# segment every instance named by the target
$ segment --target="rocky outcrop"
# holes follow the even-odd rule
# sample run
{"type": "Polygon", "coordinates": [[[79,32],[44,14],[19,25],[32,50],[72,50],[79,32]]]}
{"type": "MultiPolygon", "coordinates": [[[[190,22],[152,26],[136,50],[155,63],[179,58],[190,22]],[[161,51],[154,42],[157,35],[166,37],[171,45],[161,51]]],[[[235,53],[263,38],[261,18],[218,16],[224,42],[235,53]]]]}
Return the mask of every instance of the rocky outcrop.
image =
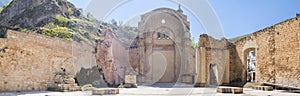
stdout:
{"type": "Polygon", "coordinates": [[[82,9],[76,7],[71,3],[66,0],[25,0],[27,1],[21,0],[13,0],[0,14],[0,26],[4,26],[14,30],[16,30],[27,33],[32,32],[41,34],[53,37],[57,37],[62,38],[66,40],[74,40],[80,42],[82,41],[90,44],[94,45],[96,40],[98,39],[101,34],[101,22],[97,21],[92,15],[86,16],[82,15],[82,9]]]}
{"type": "Polygon", "coordinates": [[[50,22],[54,22],[55,20],[55,16],[57,15],[61,15],[65,17],[73,16],[76,17],[80,17],[81,14],[78,9],[76,9],[74,5],[70,3],[66,0],[25,0],[27,1],[21,0],[14,0],[1,12],[0,19],[1,25],[4,25],[17,28],[25,28],[31,30],[36,29],[39,27],[41,27],[50,22]]]}
{"type": "MultiPolygon", "coordinates": [[[[111,54],[104,54],[108,51],[108,47],[112,48],[109,42],[109,38],[107,42],[102,39],[106,36],[102,36],[107,30],[112,33],[116,33],[118,30],[114,28],[109,24],[97,21],[96,19],[86,17],[82,15],[80,9],[78,9],[72,4],[66,0],[13,0],[0,14],[0,72],[0,86],[0,91],[24,91],[45,90],[51,87],[64,91],[74,91],[78,89],[78,85],[82,86],[86,84],[90,84],[94,87],[106,87],[107,83],[113,85],[122,83],[124,78],[125,68],[122,60],[118,59],[114,62],[110,62],[113,58],[111,54]],[[58,33],[51,34],[56,29],[67,29],[59,32],[66,33],[65,31],[69,31],[67,40],[59,39],[61,38],[58,33]],[[67,71],[67,75],[55,75],[61,68],[65,68],[67,71]],[[58,19],[63,19],[65,24],[59,24],[58,19]],[[95,45],[97,41],[99,42],[97,46],[102,46],[97,49],[95,45]],[[122,69],[117,71],[113,69],[122,69]]],[[[119,43],[116,43],[117,46],[113,48],[119,48],[118,46],[123,46],[119,43]]]]}

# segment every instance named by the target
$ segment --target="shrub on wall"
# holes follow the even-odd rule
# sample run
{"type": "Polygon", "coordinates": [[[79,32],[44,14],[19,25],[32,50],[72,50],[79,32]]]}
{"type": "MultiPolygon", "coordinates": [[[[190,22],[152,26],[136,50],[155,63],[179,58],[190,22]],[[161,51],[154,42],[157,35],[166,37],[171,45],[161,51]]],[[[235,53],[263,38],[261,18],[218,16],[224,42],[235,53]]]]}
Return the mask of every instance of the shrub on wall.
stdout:
{"type": "Polygon", "coordinates": [[[53,37],[57,37],[62,38],[66,40],[72,40],[73,36],[73,34],[72,30],[68,29],[70,28],[65,27],[61,27],[57,26],[57,27],[50,29],[44,29],[42,32],[42,34],[53,37]]]}
{"type": "Polygon", "coordinates": [[[57,15],[55,18],[58,25],[62,26],[66,26],[69,20],[69,19],[64,17],[60,15],[57,15]]]}

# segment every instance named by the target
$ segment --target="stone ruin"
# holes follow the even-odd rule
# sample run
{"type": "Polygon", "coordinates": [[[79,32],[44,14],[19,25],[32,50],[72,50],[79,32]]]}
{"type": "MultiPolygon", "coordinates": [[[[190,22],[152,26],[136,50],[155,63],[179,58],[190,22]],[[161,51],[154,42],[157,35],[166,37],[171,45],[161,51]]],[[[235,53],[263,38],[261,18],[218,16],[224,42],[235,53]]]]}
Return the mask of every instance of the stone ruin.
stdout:
{"type": "Polygon", "coordinates": [[[61,72],[57,73],[54,78],[54,85],[47,90],[60,91],[64,92],[73,91],[80,91],[80,88],[77,83],[76,83],[74,78],[72,77],[75,77],[71,75],[66,73],[65,71],[67,70],[63,68],[61,68],[61,72]]]}

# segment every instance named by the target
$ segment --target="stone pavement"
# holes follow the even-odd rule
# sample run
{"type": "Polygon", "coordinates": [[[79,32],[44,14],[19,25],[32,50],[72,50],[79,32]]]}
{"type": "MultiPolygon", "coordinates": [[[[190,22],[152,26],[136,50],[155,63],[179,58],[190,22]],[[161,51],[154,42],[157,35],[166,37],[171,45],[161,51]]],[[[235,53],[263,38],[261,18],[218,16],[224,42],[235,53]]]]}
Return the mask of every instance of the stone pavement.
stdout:
{"type": "MultiPolygon", "coordinates": [[[[266,91],[256,90],[248,88],[243,88],[244,93],[242,94],[216,93],[217,88],[215,87],[197,88],[193,88],[193,87],[188,85],[186,86],[174,86],[176,87],[174,88],[169,87],[175,85],[154,85],[152,86],[138,86],[138,88],[120,88],[120,93],[116,95],[105,95],[108,96],[167,96],[204,96],[202,95],[207,96],[205,95],[212,96],[300,96],[300,93],[293,93],[282,90],[266,91]]],[[[44,91],[41,91],[37,92],[29,92],[9,93],[0,93],[0,96],[91,96],[93,92],[89,91],[85,91],[69,92],[56,92],[44,91]]],[[[96,96],[101,96],[99,95],[93,95],[96,96]]]]}

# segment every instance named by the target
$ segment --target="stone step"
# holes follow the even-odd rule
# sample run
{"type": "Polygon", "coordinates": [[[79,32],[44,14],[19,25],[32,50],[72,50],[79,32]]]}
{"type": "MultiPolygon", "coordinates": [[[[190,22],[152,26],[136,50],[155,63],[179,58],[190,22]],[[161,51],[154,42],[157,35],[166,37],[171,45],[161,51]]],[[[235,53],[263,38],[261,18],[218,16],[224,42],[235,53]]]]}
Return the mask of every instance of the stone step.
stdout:
{"type": "Polygon", "coordinates": [[[235,87],[218,87],[217,90],[218,93],[228,93],[239,94],[243,93],[243,88],[235,87]]]}
{"type": "Polygon", "coordinates": [[[254,88],[256,86],[263,86],[265,84],[262,83],[252,82],[248,82],[242,87],[247,88],[254,88]]]}
{"type": "Polygon", "coordinates": [[[119,89],[117,88],[96,88],[98,89],[93,89],[92,91],[92,95],[110,95],[119,94],[119,89]]]}
{"type": "Polygon", "coordinates": [[[271,86],[254,86],[255,87],[252,89],[258,90],[269,91],[273,91],[273,87],[271,86]]]}

